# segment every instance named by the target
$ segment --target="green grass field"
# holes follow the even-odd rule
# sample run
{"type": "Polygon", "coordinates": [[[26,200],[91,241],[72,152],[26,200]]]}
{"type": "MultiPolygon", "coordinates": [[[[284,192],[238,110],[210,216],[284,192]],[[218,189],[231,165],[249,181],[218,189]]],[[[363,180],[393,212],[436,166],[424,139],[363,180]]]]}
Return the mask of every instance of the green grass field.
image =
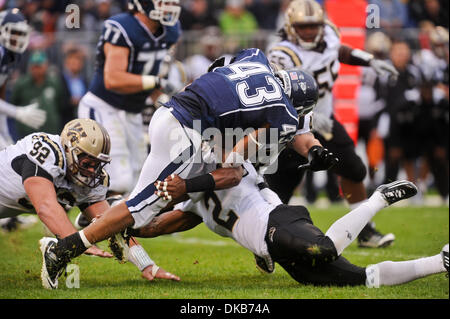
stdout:
{"type": "MultiPolygon", "coordinates": [[[[37,224],[31,228],[11,233],[0,233],[0,299],[126,299],[130,298],[149,299],[449,299],[449,282],[445,274],[438,274],[400,286],[371,289],[364,287],[331,287],[319,288],[297,284],[278,264],[273,275],[262,275],[255,267],[252,254],[229,239],[220,237],[210,231],[202,224],[188,232],[152,239],[144,239],[140,241],[158,265],[180,276],[181,282],[173,282],[162,280],[148,282],[141,278],[137,269],[130,263],[120,265],[114,260],[83,255],[74,261],[80,268],[80,288],[66,288],[66,277],[60,278],[60,288],[52,292],[42,288],[40,280],[41,257],[37,242],[43,235],[41,224],[37,224]]],[[[382,232],[393,232],[397,238],[393,246],[383,249],[360,249],[355,242],[342,254],[357,265],[364,266],[386,260],[400,261],[438,254],[449,238],[449,207],[390,207],[379,213],[374,220],[382,232]]],[[[326,210],[310,208],[314,223],[324,231],[338,218],[347,212],[347,208],[343,206],[334,206],[326,210]]],[[[102,242],[99,246],[106,249],[106,243],[102,242]]]]}

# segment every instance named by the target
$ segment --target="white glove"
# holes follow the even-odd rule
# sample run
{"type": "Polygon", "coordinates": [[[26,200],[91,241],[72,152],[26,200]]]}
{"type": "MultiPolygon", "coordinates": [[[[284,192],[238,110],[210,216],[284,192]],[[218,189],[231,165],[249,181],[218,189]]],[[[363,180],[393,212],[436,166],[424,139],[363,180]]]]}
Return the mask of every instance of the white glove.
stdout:
{"type": "Polygon", "coordinates": [[[381,76],[385,74],[388,74],[392,79],[396,79],[398,77],[399,73],[393,65],[385,61],[377,59],[372,59],[369,63],[369,64],[376,72],[379,76],[381,76]]]}
{"type": "Polygon", "coordinates": [[[329,117],[321,113],[314,113],[313,116],[313,121],[312,130],[315,131],[323,136],[326,140],[330,140],[332,138],[333,120],[329,117]]]}
{"type": "Polygon", "coordinates": [[[23,107],[17,107],[15,118],[18,121],[34,129],[38,129],[45,123],[47,116],[47,112],[44,110],[38,108],[38,103],[34,103],[23,107]]]}

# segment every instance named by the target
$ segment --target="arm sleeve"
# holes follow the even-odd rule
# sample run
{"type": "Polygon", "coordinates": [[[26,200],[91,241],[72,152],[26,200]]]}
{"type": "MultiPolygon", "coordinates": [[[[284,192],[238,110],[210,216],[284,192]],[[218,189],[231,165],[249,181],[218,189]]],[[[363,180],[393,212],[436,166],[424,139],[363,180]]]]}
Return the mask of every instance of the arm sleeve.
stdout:
{"type": "Polygon", "coordinates": [[[41,167],[29,160],[25,155],[16,157],[12,162],[11,165],[15,172],[21,176],[22,176],[22,183],[28,178],[37,176],[42,177],[47,179],[53,183],[53,177],[46,171],[41,167]]]}

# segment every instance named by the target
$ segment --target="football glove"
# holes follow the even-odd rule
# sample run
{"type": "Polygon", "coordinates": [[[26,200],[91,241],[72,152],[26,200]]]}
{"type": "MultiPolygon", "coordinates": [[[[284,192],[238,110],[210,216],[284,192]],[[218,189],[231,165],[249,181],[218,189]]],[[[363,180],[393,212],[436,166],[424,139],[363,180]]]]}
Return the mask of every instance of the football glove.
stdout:
{"type": "Polygon", "coordinates": [[[16,120],[34,129],[38,129],[46,122],[47,115],[46,111],[38,108],[38,103],[34,103],[29,105],[17,108],[16,114],[15,116],[16,120]]]}
{"type": "Polygon", "coordinates": [[[379,76],[381,76],[385,74],[389,75],[390,78],[394,80],[398,77],[399,73],[393,65],[385,61],[377,59],[372,59],[369,63],[370,67],[372,67],[376,72],[379,76]]]}
{"type": "Polygon", "coordinates": [[[339,162],[338,158],[334,156],[334,154],[329,151],[321,146],[316,145],[311,147],[308,153],[308,158],[309,162],[308,164],[300,165],[297,169],[309,169],[312,171],[316,171],[327,170],[331,168],[339,162]]]}

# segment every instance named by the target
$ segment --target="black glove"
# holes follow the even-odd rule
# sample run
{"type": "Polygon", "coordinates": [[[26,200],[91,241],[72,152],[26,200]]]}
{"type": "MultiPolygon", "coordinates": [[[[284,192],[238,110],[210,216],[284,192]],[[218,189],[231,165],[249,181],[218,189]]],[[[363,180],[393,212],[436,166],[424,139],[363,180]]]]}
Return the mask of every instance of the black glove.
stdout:
{"type": "Polygon", "coordinates": [[[327,170],[331,168],[340,161],[335,157],[333,153],[329,152],[327,149],[320,146],[315,145],[310,149],[308,153],[308,157],[309,163],[304,165],[299,165],[298,169],[306,168],[315,171],[327,170]]]}

